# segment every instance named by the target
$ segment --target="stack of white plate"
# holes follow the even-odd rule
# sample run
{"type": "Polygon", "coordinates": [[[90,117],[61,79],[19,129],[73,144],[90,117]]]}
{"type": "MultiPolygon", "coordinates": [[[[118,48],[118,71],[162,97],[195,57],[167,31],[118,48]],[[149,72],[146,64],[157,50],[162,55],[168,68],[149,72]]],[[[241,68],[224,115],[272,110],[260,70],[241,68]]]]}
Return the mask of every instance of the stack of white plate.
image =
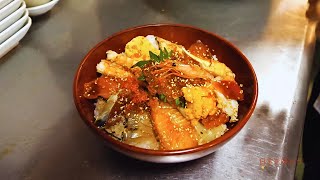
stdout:
{"type": "Polygon", "coordinates": [[[3,56],[16,46],[19,42],[26,34],[30,27],[32,23],[31,19],[29,16],[28,10],[27,10],[25,2],[22,0],[0,0],[0,58],[3,56]]]}

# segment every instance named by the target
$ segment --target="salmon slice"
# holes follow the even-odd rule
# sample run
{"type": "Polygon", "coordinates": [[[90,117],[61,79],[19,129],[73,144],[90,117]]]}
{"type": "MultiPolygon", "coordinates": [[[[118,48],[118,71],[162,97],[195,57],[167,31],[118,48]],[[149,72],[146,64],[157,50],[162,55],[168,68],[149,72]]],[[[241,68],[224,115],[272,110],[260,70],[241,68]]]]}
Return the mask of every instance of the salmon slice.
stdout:
{"type": "Polygon", "coordinates": [[[154,129],[159,139],[160,143],[160,149],[165,150],[172,150],[185,149],[193,147],[198,145],[196,132],[190,121],[183,117],[181,113],[176,109],[166,103],[159,103],[158,99],[154,98],[155,99],[150,100],[151,113],[153,125],[154,125],[154,129]]]}
{"type": "Polygon", "coordinates": [[[202,41],[198,41],[194,43],[189,47],[188,51],[192,54],[200,58],[205,59],[210,61],[211,60],[213,56],[209,47],[201,42],[202,41]]]}
{"type": "Polygon", "coordinates": [[[236,81],[231,81],[221,80],[223,81],[215,82],[213,84],[214,88],[216,89],[223,94],[226,98],[231,99],[237,100],[241,101],[244,100],[244,96],[243,91],[240,87],[236,81]]]}

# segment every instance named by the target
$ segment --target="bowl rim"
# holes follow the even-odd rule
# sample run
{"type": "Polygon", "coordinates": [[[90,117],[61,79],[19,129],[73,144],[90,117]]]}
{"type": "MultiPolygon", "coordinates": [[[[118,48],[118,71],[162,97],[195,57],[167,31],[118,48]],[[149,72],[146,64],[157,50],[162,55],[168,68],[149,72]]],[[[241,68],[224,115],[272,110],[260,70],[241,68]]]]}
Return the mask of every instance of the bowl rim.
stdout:
{"type": "Polygon", "coordinates": [[[53,6],[58,2],[60,1],[58,0],[50,0],[50,1],[44,4],[36,6],[31,7],[27,7],[28,10],[31,11],[40,10],[48,7],[53,6]]]}
{"type": "Polygon", "coordinates": [[[95,134],[104,139],[111,148],[115,148],[112,146],[114,145],[122,150],[128,152],[154,156],[179,155],[193,153],[208,149],[221,145],[227,142],[238,133],[243,128],[250,118],[254,110],[257,103],[258,95],[258,82],[256,74],[252,65],[250,62],[238,48],[230,42],[218,35],[212,32],[207,31],[203,29],[189,25],[183,24],[159,23],[161,24],[148,24],[136,26],[119,31],[109,36],[97,44],[87,53],[78,66],[75,74],[73,86],[73,96],[75,105],[80,115],[82,120],[95,132],[95,134]],[[133,30],[150,27],[157,27],[159,26],[176,27],[180,27],[192,29],[205,33],[221,40],[238,53],[248,66],[253,75],[254,82],[253,83],[253,94],[254,94],[252,103],[250,106],[249,110],[242,119],[239,119],[238,123],[234,127],[230,129],[224,134],[218,138],[213,140],[208,143],[191,148],[179,150],[154,150],[141,148],[129,145],[121,142],[114,139],[109,135],[105,132],[101,130],[91,122],[86,119],[80,108],[79,103],[80,100],[77,93],[78,82],[80,73],[84,64],[88,58],[96,49],[102,45],[107,41],[117,36],[133,30]]]}

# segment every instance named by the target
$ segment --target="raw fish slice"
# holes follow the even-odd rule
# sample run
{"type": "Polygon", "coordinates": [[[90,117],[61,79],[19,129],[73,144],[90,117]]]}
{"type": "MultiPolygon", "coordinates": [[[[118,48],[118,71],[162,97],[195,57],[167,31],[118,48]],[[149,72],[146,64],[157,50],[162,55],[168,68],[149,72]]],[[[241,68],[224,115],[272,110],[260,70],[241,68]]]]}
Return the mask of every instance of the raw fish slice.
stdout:
{"type": "Polygon", "coordinates": [[[158,150],[159,148],[159,143],[156,138],[154,133],[153,128],[151,123],[150,114],[146,112],[142,112],[144,113],[131,113],[131,114],[128,118],[127,127],[128,131],[127,136],[124,142],[130,145],[131,145],[142,148],[149,149],[158,150]]]}
{"type": "Polygon", "coordinates": [[[160,149],[165,150],[172,150],[185,149],[193,147],[198,145],[196,132],[194,128],[188,120],[182,116],[180,112],[176,109],[166,103],[161,103],[156,99],[152,99],[150,102],[152,120],[154,127],[154,129],[159,139],[160,143],[160,149]]]}

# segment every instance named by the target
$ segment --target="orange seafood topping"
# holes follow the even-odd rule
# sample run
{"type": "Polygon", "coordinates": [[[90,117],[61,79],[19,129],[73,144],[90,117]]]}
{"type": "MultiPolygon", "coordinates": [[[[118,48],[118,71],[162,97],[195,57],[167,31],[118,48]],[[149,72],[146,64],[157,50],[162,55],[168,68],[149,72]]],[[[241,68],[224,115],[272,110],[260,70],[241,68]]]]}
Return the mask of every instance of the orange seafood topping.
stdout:
{"type": "Polygon", "coordinates": [[[151,100],[150,99],[149,103],[151,110],[152,121],[154,126],[155,131],[159,139],[160,143],[160,148],[163,150],[173,150],[190,148],[198,145],[196,132],[194,128],[188,120],[184,118],[181,118],[178,120],[173,121],[172,118],[177,118],[175,115],[180,112],[172,107],[170,108],[160,105],[158,99],[155,98],[151,100]]]}
{"type": "Polygon", "coordinates": [[[228,116],[226,115],[228,114],[222,113],[215,113],[217,114],[207,116],[206,118],[202,119],[201,118],[201,122],[205,127],[205,128],[209,129],[219,126],[219,125],[227,123],[229,120],[228,116]]]}
{"type": "Polygon", "coordinates": [[[213,83],[213,86],[227,98],[232,99],[238,100],[242,101],[244,98],[243,90],[241,90],[240,86],[236,83],[238,82],[233,81],[221,80],[223,81],[218,81],[213,83]]]}
{"type": "Polygon", "coordinates": [[[201,42],[202,41],[198,41],[194,43],[189,47],[188,51],[192,54],[202,59],[208,59],[208,60],[212,59],[212,55],[213,56],[211,52],[210,53],[210,48],[206,45],[201,42]]]}
{"type": "Polygon", "coordinates": [[[88,99],[95,99],[99,97],[100,96],[107,99],[111,96],[110,95],[118,93],[121,90],[132,93],[132,103],[137,103],[142,102],[148,100],[148,97],[147,93],[139,88],[139,81],[136,79],[132,77],[124,78],[117,78],[106,76],[101,76],[95,80],[88,83],[84,84],[85,91],[84,93],[84,97],[88,99]]]}

